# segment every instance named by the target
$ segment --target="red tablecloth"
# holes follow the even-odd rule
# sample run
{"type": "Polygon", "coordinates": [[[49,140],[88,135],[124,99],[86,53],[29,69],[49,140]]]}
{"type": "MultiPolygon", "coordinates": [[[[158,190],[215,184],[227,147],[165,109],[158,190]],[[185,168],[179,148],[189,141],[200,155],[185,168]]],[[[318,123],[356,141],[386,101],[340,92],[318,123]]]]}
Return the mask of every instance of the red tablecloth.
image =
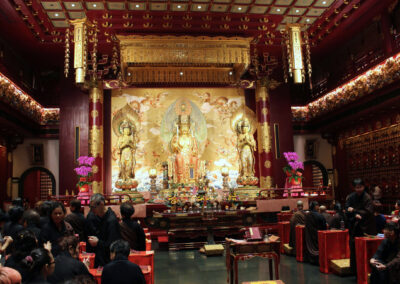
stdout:
{"type": "Polygon", "coordinates": [[[371,271],[370,260],[375,253],[383,239],[383,238],[356,237],[355,240],[356,262],[357,264],[357,284],[368,284],[368,275],[371,271]]]}
{"type": "MultiPolygon", "coordinates": [[[[140,265],[140,267],[144,276],[146,283],[147,284],[151,284],[152,279],[151,276],[154,273],[149,265],[140,265]]],[[[101,284],[101,281],[102,269],[89,269],[89,271],[93,276],[98,284],[101,284]]]]}
{"type": "Polygon", "coordinates": [[[330,260],[350,258],[349,239],[348,230],[328,230],[326,231],[318,231],[319,258],[320,270],[323,273],[327,273],[331,272],[329,266],[330,260]]]}
{"type": "Polygon", "coordinates": [[[298,225],[297,224],[295,234],[296,232],[296,260],[300,262],[303,262],[304,260],[304,246],[305,230],[305,226],[303,225],[298,225]]]}
{"type": "Polygon", "coordinates": [[[154,284],[154,251],[131,251],[131,252],[128,258],[129,260],[130,261],[140,266],[145,265],[147,265],[151,267],[151,284],[154,284]]]}
{"type": "Polygon", "coordinates": [[[89,253],[83,252],[85,253],[80,253],[79,255],[79,259],[82,263],[85,258],[89,258],[90,263],[89,264],[89,268],[94,268],[95,257],[95,253],[89,253]]]}
{"type": "Polygon", "coordinates": [[[278,222],[278,231],[280,239],[280,247],[281,253],[284,253],[283,245],[289,243],[290,237],[290,222],[286,221],[281,221],[283,222],[278,222]]]}

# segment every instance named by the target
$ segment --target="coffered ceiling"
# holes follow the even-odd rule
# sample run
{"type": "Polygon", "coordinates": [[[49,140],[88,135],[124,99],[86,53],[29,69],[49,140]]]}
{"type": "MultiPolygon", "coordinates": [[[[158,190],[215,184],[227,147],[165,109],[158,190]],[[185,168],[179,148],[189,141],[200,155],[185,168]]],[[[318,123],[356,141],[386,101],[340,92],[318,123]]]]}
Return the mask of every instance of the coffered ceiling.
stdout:
{"type": "Polygon", "coordinates": [[[284,27],[286,23],[300,23],[309,31],[312,45],[316,46],[353,14],[362,7],[367,8],[377,2],[373,0],[208,0],[91,0],[87,1],[77,0],[3,0],[10,2],[26,25],[39,42],[46,42],[59,43],[63,42],[65,28],[69,27],[69,20],[87,17],[91,21],[97,22],[100,32],[99,36],[100,42],[111,42],[114,34],[175,34],[198,35],[252,36],[259,39],[259,46],[263,49],[267,47],[276,48],[280,46],[280,32],[284,27]]]}

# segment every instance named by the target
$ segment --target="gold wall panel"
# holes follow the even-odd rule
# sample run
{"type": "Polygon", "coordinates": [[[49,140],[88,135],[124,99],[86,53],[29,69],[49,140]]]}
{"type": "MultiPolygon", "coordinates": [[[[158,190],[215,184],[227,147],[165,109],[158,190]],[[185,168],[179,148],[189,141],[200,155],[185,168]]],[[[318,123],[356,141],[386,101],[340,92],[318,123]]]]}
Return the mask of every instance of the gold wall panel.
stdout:
{"type": "MultiPolygon", "coordinates": [[[[238,155],[236,147],[236,136],[230,126],[231,115],[244,106],[244,95],[242,89],[230,88],[135,88],[135,89],[112,90],[111,109],[112,116],[128,104],[138,115],[141,123],[137,141],[135,174],[139,184],[138,190],[147,190],[151,184],[147,172],[152,168],[157,169],[158,177],[158,184],[161,184],[162,162],[167,161],[170,155],[169,146],[161,137],[161,127],[164,116],[170,106],[178,99],[184,97],[196,105],[202,113],[206,122],[207,133],[206,138],[201,144],[200,159],[208,162],[206,168],[212,184],[217,187],[222,186],[222,177],[220,173],[221,168],[225,166],[229,168],[230,182],[236,183],[239,168],[238,161],[238,155]]],[[[113,131],[111,135],[112,151],[112,178],[114,184],[118,174],[117,156],[116,147],[117,137],[113,131]]]]}

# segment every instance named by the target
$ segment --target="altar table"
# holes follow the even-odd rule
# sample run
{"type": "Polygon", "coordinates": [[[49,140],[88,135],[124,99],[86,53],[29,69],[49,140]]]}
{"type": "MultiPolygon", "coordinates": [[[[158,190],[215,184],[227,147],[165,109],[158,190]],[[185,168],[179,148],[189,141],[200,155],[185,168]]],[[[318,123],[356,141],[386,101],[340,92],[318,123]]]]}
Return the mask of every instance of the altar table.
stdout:
{"type": "Polygon", "coordinates": [[[273,280],[273,269],[272,260],[274,260],[275,277],[279,278],[280,247],[280,241],[256,241],[250,242],[243,240],[235,240],[226,238],[226,263],[228,275],[227,281],[231,284],[238,284],[238,260],[247,260],[256,257],[268,258],[269,264],[270,279],[273,280]]]}
{"type": "Polygon", "coordinates": [[[356,237],[355,240],[356,262],[357,264],[357,284],[368,284],[368,275],[371,271],[370,260],[373,256],[384,238],[380,238],[376,237],[377,238],[363,237],[356,237]]]}
{"type": "MultiPolygon", "coordinates": [[[[151,284],[152,282],[151,274],[153,274],[152,271],[151,267],[147,265],[140,265],[140,267],[144,276],[146,283],[147,284],[151,284]]],[[[93,276],[94,277],[97,284],[101,284],[101,282],[102,268],[97,268],[95,269],[89,269],[89,271],[93,276]]]]}
{"type": "Polygon", "coordinates": [[[284,247],[283,249],[284,244],[288,244],[290,240],[290,222],[286,221],[281,221],[283,222],[278,222],[278,231],[280,239],[280,245],[281,253],[284,253],[284,247]]]}
{"type": "Polygon", "coordinates": [[[297,225],[295,229],[296,239],[296,260],[300,262],[303,262],[304,260],[304,249],[305,231],[305,226],[303,225],[297,225]]]}
{"type": "Polygon", "coordinates": [[[328,273],[332,272],[330,268],[330,260],[343,259],[350,258],[349,237],[348,230],[327,230],[325,231],[318,231],[319,258],[320,270],[323,273],[328,273]]]}

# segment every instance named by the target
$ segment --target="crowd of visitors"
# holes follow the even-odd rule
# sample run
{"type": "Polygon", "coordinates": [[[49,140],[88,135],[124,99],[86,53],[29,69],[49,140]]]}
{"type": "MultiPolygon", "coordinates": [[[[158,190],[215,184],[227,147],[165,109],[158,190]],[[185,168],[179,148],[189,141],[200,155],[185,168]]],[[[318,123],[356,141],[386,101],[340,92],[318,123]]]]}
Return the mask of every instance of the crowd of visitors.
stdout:
{"type": "Polygon", "coordinates": [[[14,200],[7,213],[0,210],[0,283],[34,283],[38,284],[51,283],[95,283],[92,275],[89,271],[89,259],[79,260],[79,242],[86,242],[87,251],[95,252],[95,268],[103,268],[102,283],[112,283],[116,276],[128,283],[145,283],[143,274],[139,266],[127,260],[131,249],[136,250],[145,250],[145,234],[139,223],[132,219],[134,208],[129,202],[120,205],[122,220],[120,222],[113,210],[106,208],[104,196],[100,194],[93,194],[90,200],[90,211],[85,218],[80,200],[71,200],[69,214],[62,203],[54,201],[38,202],[34,209],[28,209],[20,199],[14,200]]]}

